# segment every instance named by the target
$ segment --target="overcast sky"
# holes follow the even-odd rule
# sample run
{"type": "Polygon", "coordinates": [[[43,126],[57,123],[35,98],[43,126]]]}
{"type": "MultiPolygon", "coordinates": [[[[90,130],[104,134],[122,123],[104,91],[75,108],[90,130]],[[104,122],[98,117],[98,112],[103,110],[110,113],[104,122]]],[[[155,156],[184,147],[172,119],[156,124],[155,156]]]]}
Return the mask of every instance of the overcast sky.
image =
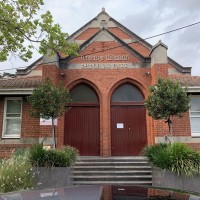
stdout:
{"type": "MultiPolygon", "coordinates": [[[[143,38],[149,37],[155,35],[175,29],[184,26],[198,22],[200,22],[200,0],[56,0],[44,0],[45,4],[42,8],[42,11],[50,10],[54,17],[54,21],[62,26],[62,30],[70,34],[74,32],[93,18],[105,7],[106,12],[113,18],[138,35],[143,38]]],[[[200,24],[165,35],[157,37],[146,41],[153,45],[157,43],[160,40],[168,46],[168,55],[177,62],[186,67],[192,67],[192,75],[200,75],[200,24]]],[[[28,66],[42,55],[35,53],[33,59],[26,63],[14,58],[10,61],[0,63],[0,70],[9,69],[28,66]]],[[[13,71],[6,71],[8,72],[14,72],[13,71]]]]}

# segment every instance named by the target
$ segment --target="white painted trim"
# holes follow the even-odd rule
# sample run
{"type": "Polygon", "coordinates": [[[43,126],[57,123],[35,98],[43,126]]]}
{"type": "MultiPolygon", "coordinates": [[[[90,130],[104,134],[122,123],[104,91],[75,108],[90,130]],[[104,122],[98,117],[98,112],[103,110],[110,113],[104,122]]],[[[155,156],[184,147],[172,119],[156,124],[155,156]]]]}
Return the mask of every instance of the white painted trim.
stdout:
{"type": "Polygon", "coordinates": [[[32,93],[34,89],[35,88],[13,88],[9,89],[0,89],[0,95],[24,95],[28,94],[28,95],[32,94],[32,93]]]}
{"type": "MultiPolygon", "coordinates": [[[[194,137],[200,137],[200,132],[192,132],[191,121],[191,117],[192,119],[191,114],[191,109],[189,110],[190,122],[191,136],[194,137]]],[[[194,96],[198,96],[200,99],[200,95],[191,95],[194,96]]],[[[191,107],[191,102],[190,105],[191,107]]],[[[194,112],[195,112],[195,111],[194,110],[194,112]]],[[[198,112],[198,111],[197,110],[197,112],[198,112]]]]}
{"type": "MultiPolygon", "coordinates": [[[[173,142],[188,143],[200,143],[200,137],[186,136],[173,136],[172,140],[173,142]]],[[[166,143],[165,137],[163,136],[156,136],[155,139],[155,143],[166,143]]]]}
{"type": "Polygon", "coordinates": [[[200,92],[200,86],[193,86],[185,87],[185,86],[182,88],[187,88],[187,93],[190,92],[195,92],[193,93],[197,92],[200,92]]]}
{"type": "Polygon", "coordinates": [[[21,97],[6,97],[4,101],[4,110],[3,123],[2,134],[2,138],[20,138],[21,134],[21,128],[22,114],[23,98],[21,97]],[[21,100],[21,106],[20,121],[20,132],[19,134],[15,134],[11,135],[8,136],[4,134],[5,128],[6,111],[7,110],[7,100],[21,100]]]}

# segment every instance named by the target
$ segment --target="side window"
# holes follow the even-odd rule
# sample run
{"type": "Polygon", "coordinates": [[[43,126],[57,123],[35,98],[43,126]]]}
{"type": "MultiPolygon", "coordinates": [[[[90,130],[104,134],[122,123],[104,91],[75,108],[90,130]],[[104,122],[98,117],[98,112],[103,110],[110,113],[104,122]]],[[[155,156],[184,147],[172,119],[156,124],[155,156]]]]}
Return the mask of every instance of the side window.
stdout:
{"type": "Polygon", "coordinates": [[[22,103],[22,98],[5,98],[4,113],[3,130],[3,135],[2,133],[3,138],[19,138],[21,133],[21,121],[22,103]]]}
{"type": "Polygon", "coordinates": [[[191,100],[190,105],[191,103],[190,114],[191,129],[191,133],[193,137],[198,136],[200,137],[200,122],[199,124],[200,120],[200,95],[191,95],[191,100]]]}

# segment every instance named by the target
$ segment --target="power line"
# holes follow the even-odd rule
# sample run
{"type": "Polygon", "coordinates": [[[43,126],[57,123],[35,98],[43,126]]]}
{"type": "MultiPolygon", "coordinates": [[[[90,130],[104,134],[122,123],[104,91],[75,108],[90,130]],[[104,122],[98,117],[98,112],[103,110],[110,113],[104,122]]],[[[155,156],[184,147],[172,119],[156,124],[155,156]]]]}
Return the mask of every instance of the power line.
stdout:
{"type": "MultiPolygon", "coordinates": [[[[107,51],[121,47],[132,44],[141,42],[142,41],[143,41],[154,38],[159,36],[168,34],[174,32],[190,27],[195,25],[200,24],[200,21],[193,23],[188,25],[177,28],[169,31],[158,34],[148,37],[144,38],[145,39],[140,39],[136,41],[113,47],[103,50],[98,51],[91,53],[85,54],[84,56],[92,55],[98,53],[107,51]]],[[[16,68],[8,69],[1,70],[0,68],[0,71],[20,69],[25,69],[29,67],[30,65],[28,66],[16,68]]],[[[45,64],[49,64],[54,63],[57,61],[53,61],[49,62],[43,63],[37,65],[33,65],[33,66],[37,66],[45,64]]],[[[73,57],[76,58],[83,57],[81,56],[75,56],[77,57],[73,57]]]]}
{"type": "Polygon", "coordinates": [[[162,33],[149,37],[145,38],[144,40],[150,39],[156,37],[166,34],[170,33],[183,29],[190,27],[195,25],[200,24],[200,21],[192,24],[191,24],[178,28],[172,30],[162,33]]]}

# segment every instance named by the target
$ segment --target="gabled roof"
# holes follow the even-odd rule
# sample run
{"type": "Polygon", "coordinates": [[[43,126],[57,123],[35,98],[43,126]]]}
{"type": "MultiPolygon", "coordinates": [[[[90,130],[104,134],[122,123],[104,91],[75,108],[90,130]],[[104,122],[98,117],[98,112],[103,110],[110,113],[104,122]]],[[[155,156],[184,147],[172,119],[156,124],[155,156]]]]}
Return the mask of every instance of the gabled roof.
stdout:
{"type": "Polygon", "coordinates": [[[109,31],[108,29],[103,28],[101,29],[94,35],[92,37],[86,41],[81,45],[80,46],[80,51],[82,51],[86,46],[87,48],[87,45],[95,41],[95,38],[99,37],[97,36],[99,35],[103,32],[104,32],[111,36],[112,38],[113,36],[114,42],[115,40],[118,44],[119,42],[119,47],[123,47],[124,48],[131,53],[140,60],[144,62],[150,62],[150,60],[149,59],[145,59],[145,57],[133,48],[129,46],[129,45],[119,38],[109,31]]]}
{"type": "Polygon", "coordinates": [[[130,37],[136,41],[139,41],[143,43],[147,48],[151,49],[152,45],[147,42],[137,35],[124,26],[113,18],[108,15],[104,8],[102,8],[102,11],[95,17],[87,23],[84,25],[71,35],[69,36],[69,40],[73,38],[77,35],[84,30],[85,30],[91,26],[92,22],[97,20],[99,16],[103,14],[107,16],[110,22],[111,20],[116,26],[117,27],[124,31],[126,34],[130,35],[130,37]]]}
{"type": "Polygon", "coordinates": [[[168,56],[168,60],[169,64],[173,66],[174,68],[183,73],[190,74],[191,74],[191,71],[192,67],[184,67],[169,57],[168,56]]]}
{"type": "MultiPolygon", "coordinates": [[[[103,29],[105,32],[105,30],[117,40],[120,44],[134,55],[141,60],[146,62],[146,61],[150,62],[150,57],[148,54],[148,50],[150,54],[152,49],[152,45],[147,42],[137,35],[125,27],[113,18],[111,17],[106,13],[104,7],[101,12],[94,18],[87,23],[71,35],[69,36],[68,41],[70,42],[74,42],[76,37],[78,36],[88,29],[92,27],[95,28],[99,28],[100,30],[93,35],[91,34],[87,40],[83,40],[81,46],[80,44],[80,49],[83,50],[83,48],[95,38],[101,31],[103,25],[103,29]],[[116,36],[113,32],[109,31],[109,27],[111,28],[116,27],[118,28],[131,37],[131,41],[129,42],[123,40],[116,36]],[[134,44],[140,44],[140,48],[138,45],[133,45],[132,41],[133,42],[140,42],[134,44]],[[102,23],[106,22],[108,24],[107,25],[102,23]]],[[[190,74],[191,72],[191,67],[184,67],[168,57],[168,63],[171,65],[180,72],[183,73],[190,74]]],[[[27,68],[23,70],[17,70],[17,74],[26,74],[31,70],[33,69],[37,61],[31,65],[27,68]]],[[[63,59],[68,60],[72,59],[68,57],[67,59],[66,59],[60,55],[61,62],[60,60],[61,66],[63,62],[63,59]]],[[[41,62],[42,58],[40,58],[37,62],[41,62]]]]}
{"type": "Polygon", "coordinates": [[[139,42],[139,41],[145,46],[150,49],[152,48],[152,45],[137,35],[127,28],[113,18],[110,18],[110,20],[111,20],[117,24],[119,28],[121,28],[123,30],[133,38],[135,38],[135,40],[139,42]]]}
{"type": "Polygon", "coordinates": [[[41,57],[35,61],[26,68],[24,69],[17,69],[17,70],[16,74],[19,75],[23,75],[27,74],[37,67],[38,65],[42,63],[43,57],[44,56],[41,57]]]}
{"type": "MultiPolygon", "coordinates": [[[[108,21],[114,23],[116,28],[117,27],[123,31],[127,34],[132,38],[133,42],[139,42],[143,46],[143,51],[140,50],[142,49],[135,45],[135,47],[134,49],[134,45],[124,42],[125,45],[125,43],[128,45],[136,52],[142,56],[142,57],[149,57],[150,54],[153,47],[153,46],[143,39],[131,31],[113,18],[111,17],[106,13],[104,7],[101,12],[98,15],[83,26],[70,36],[69,39],[75,38],[78,34],[80,34],[85,30],[87,30],[87,28],[91,28],[92,24],[93,23],[98,20],[98,19],[101,15],[105,15],[106,16],[108,21]],[[147,56],[148,51],[149,49],[149,55],[147,56]],[[146,49],[144,48],[145,46],[146,48],[146,49]]],[[[191,67],[184,67],[172,59],[168,57],[168,61],[170,65],[171,65],[176,69],[182,73],[191,74],[191,67]]],[[[96,34],[83,43],[83,45],[89,42],[94,36],[100,32],[97,32],[96,34]]],[[[109,31],[109,25],[107,30],[110,34],[115,35],[109,31]]],[[[163,42],[162,45],[166,46],[163,42]]],[[[118,37],[116,36],[115,36],[116,38],[118,37]]],[[[119,42],[119,37],[118,40],[119,42]]],[[[121,41],[123,41],[122,39],[121,41]]],[[[138,43],[134,43],[136,44],[138,43]]]]}

